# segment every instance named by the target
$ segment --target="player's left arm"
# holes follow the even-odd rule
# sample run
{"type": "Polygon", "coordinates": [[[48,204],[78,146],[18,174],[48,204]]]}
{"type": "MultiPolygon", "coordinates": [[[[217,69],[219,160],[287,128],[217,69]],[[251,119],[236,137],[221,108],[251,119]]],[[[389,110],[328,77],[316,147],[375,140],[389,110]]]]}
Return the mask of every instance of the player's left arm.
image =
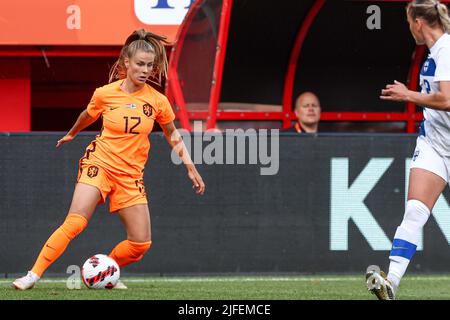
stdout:
{"type": "Polygon", "coordinates": [[[402,83],[394,80],[394,84],[388,84],[385,89],[382,90],[380,98],[383,100],[411,102],[417,105],[425,106],[429,108],[444,111],[450,112],[450,81],[439,81],[440,91],[438,92],[434,92],[429,94],[425,93],[418,92],[410,90],[402,83]]]}
{"type": "Polygon", "coordinates": [[[198,172],[188,152],[184,143],[181,135],[174,125],[173,121],[166,124],[160,124],[161,127],[169,144],[174,150],[181,159],[185,166],[188,172],[188,175],[193,184],[193,188],[195,188],[197,194],[203,195],[205,191],[205,184],[202,178],[198,172]]]}

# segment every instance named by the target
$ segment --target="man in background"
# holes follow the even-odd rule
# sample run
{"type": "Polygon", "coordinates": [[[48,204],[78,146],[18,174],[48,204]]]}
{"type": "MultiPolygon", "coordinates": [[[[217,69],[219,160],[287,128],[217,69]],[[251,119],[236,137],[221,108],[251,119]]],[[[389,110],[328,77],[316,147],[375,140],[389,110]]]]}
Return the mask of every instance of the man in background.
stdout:
{"type": "Polygon", "coordinates": [[[314,93],[310,92],[305,92],[300,94],[296,100],[294,113],[296,114],[298,120],[292,127],[287,130],[287,132],[308,133],[317,133],[321,114],[321,109],[320,102],[318,98],[314,93]]]}

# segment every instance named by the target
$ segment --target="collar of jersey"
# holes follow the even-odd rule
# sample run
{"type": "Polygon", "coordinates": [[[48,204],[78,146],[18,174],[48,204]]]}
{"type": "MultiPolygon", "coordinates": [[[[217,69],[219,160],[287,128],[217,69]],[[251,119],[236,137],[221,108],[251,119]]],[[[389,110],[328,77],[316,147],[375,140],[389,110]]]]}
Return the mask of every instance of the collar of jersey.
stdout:
{"type": "Polygon", "coordinates": [[[122,84],[124,80],[118,82],[118,90],[122,93],[133,96],[140,94],[146,87],[146,84],[144,84],[144,86],[140,89],[136,91],[131,93],[125,92],[125,91],[121,89],[121,84],[122,84]]]}
{"type": "Polygon", "coordinates": [[[442,42],[446,41],[446,39],[450,37],[450,35],[446,33],[444,33],[434,44],[430,49],[430,53],[433,55],[435,54],[437,50],[441,47],[442,43],[442,42]]]}

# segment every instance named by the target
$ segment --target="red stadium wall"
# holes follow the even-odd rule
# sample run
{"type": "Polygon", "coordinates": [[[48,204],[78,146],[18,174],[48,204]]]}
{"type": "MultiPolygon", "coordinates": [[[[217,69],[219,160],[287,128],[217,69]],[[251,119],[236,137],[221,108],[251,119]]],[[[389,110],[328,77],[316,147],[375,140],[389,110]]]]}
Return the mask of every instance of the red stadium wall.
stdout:
{"type": "Polygon", "coordinates": [[[30,66],[30,61],[26,58],[0,58],[0,108],[2,115],[0,118],[0,131],[31,131],[31,105],[30,66]]]}

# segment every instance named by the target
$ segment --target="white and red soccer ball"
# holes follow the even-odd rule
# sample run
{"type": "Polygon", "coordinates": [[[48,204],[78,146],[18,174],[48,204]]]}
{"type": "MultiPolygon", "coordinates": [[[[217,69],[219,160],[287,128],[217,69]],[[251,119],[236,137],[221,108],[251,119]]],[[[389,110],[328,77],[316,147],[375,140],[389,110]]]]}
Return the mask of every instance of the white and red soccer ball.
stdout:
{"type": "Polygon", "coordinates": [[[84,283],[88,288],[93,289],[112,289],[117,283],[120,277],[120,269],[118,265],[115,260],[103,254],[96,254],[85,261],[82,267],[81,272],[81,276],[84,283]]]}

